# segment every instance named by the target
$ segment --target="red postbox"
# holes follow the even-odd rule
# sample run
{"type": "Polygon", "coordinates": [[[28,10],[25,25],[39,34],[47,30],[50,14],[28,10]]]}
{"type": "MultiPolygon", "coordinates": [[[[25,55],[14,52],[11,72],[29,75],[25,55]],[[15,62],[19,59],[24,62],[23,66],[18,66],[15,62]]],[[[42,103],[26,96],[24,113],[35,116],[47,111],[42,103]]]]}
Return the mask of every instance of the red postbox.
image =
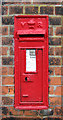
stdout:
{"type": "Polygon", "coordinates": [[[47,109],[48,107],[48,16],[36,15],[22,15],[20,16],[15,16],[14,23],[14,33],[15,51],[14,49],[15,53],[15,108],[22,109],[29,109],[27,110],[34,109],[32,110],[47,109]]]}

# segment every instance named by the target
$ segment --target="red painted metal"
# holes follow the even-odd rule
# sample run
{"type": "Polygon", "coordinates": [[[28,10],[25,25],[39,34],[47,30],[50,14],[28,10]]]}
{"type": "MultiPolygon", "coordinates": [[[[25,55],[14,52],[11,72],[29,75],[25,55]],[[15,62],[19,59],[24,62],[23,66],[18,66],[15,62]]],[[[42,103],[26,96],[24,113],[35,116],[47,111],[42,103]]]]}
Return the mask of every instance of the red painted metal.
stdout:
{"type": "Polygon", "coordinates": [[[48,16],[36,15],[23,15],[19,16],[15,16],[14,21],[14,37],[15,47],[14,45],[15,57],[14,59],[15,63],[15,104],[15,108],[20,109],[24,109],[28,110],[33,109],[33,110],[46,109],[48,108],[48,16]],[[36,60],[36,71],[26,71],[26,50],[30,50],[28,49],[35,50],[36,60]],[[26,81],[25,79],[26,77],[26,81]]]}

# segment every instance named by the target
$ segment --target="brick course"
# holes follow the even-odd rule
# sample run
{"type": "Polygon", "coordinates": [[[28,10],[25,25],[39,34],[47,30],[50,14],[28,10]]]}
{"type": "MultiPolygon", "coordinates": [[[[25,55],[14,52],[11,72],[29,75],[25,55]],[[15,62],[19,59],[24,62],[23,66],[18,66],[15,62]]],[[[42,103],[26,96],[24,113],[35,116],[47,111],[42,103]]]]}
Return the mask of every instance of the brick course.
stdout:
{"type": "MultiPolygon", "coordinates": [[[[63,67],[61,67],[63,64],[63,56],[61,59],[61,55],[63,55],[63,50],[61,47],[62,43],[62,39],[61,36],[63,36],[63,32],[62,21],[61,15],[63,15],[62,11],[63,9],[63,7],[59,5],[63,4],[61,3],[60,3],[60,0],[59,1],[59,2],[48,2],[49,3],[44,2],[40,3],[41,2],[35,2],[35,0],[33,0],[33,4],[31,4],[31,0],[29,0],[28,4],[27,2],[2,2],[2,43],[3,47],[1,48],[2,50],[2,81],[0,85],[0,87],[2,83],[2,119],[3,120],[24,120],[41,120],[42,118],[42,116],[44,116],[43,120],[61,120],[61,116],[63,112],[62,108],[61,107],[61,95],[63,95],[62,88],[63,90],[63,84],[61,88],[61,75],[63,75],[63,67]],[[41,110],[28,110],[30,111],[22,110],[18,110],[14,108],[14,97],[15,93],[14,86],[14,16],[19,14],[21,15],[26,14],[26,15],[31,14],[35,14],[46,15],[46,13],[49,17],[49,54],[49,99],[49,109],[47,110],[51,109],[51,111],[50,112],[41,110]],[[45,117],[46,115],[46,119],[45,117]]],[[[1,72],[1,68],[0,66],[0,70],[1,72]]],[[[1,30],[0,32],[1,34],[1,30]]]]}

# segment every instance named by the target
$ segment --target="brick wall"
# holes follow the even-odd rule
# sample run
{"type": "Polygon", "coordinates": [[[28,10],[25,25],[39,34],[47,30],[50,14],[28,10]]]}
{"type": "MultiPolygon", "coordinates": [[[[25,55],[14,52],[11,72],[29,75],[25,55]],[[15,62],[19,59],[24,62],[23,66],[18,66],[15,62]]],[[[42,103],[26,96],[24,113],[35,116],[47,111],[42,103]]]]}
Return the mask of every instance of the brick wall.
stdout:
{"type": "Polygon", "coordinates": [[[2,109],[2,120],[21,120],[20,118],[22,118],[22,120],[29,120],[33,120],[34,117],[34,120],[38,119],[39,120],[43,118],[43,120],[49,120],[56,119],[60,120],[62,119],[61,116],[63,112],[62,109],[62,96],[60,95],[63,95],[62,88],[63,88],[62,83],[62,77],[63,73],[61,70],[61,66],[63,71],[63,66],[62,68],[63,62],[63,57],[60,56],[63,55],[63,49],[60,47],[62,46],[61,43],[63,43],[62,39],[63,39],[62,37],[61,37],[63,33],[62,22],[63,24],[62,16],[63,14],[62,9],[63,11],[62,3],[58,2],[54,3],[53,2],[49,3],[42,2],[42,3],[35,2],[31,3],[31,2],[26,3],[20,2],[21,3],[15,2],[2,2],[2,7],[1,5],[2,11],[2,80],[1,84],[2,92],[2,105],[0,105],[0,109],[2,109]],[[31,110],[27,111],[23,110],[16,110],[14,107],[14,17],[17,13],[18,15],[31,14],[39,14],[43,15],[47,14],[49,17],[49,109],[44,111],[45,110],[31,110]]]}

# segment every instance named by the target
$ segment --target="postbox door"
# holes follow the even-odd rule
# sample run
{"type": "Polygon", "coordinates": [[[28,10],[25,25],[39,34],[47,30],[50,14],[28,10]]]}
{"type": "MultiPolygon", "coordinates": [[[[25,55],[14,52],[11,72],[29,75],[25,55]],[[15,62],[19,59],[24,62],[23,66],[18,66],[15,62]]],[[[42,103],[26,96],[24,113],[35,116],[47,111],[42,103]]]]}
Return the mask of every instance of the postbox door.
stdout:
{"type": "Polygon", "coordinates": [[[19,63],[20,78],[20,101],[23,102],[42,102],[43,100],[43,86],[42,88],[43,84],[43,75],[42,73],[43,67],[42,63],[43,65],[43,55],[42,51],[43,53],[42,49],[20,49],[19,52],[19,59],[20,65],[19,63]]]}

